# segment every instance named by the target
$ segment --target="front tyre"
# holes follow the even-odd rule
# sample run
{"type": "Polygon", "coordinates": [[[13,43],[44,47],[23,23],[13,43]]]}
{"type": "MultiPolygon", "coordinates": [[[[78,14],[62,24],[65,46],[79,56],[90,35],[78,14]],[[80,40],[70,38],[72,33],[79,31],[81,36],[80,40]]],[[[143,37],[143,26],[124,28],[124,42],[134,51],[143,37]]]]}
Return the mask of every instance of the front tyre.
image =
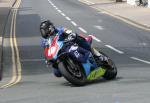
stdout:
{"type": "Polygon", "coordinates": [[[78,86],[82,86],[86,84],[86,79],[83,71],[82,70],[81,66],[75,62],[69,57],[68,57],[66,58],[65,59],[65,60],[59,64],[60,71],[66,80],[67,80],[74,85],[78,86]]]}

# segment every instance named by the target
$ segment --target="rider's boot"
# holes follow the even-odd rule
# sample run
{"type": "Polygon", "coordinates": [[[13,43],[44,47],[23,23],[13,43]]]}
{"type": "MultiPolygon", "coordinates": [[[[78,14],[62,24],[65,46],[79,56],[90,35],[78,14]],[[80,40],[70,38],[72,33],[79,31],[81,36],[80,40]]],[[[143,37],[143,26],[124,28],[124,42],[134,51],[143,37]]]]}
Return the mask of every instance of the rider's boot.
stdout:
{"type": "Polygon", "coordinates": [[[97,58],[96,61],[98,59],[99,62],[99,59],[102,64],[108,64],[108,57],[100,53],[100,52],[93,48],[93,51],[92,49],[94,57],[97,58]]]}
{"type": "Polygon", "coordinates": [[[62,75],[58,67],[58,64],[54,64],[52,65],[53,69],[53,72],[56,77],[62,77],[62,75]]]}
{"type": "Polygon", "coordinates": [[[62,77],[62,75],[58,69],[57,68],[53,68],[53,72],[56,77],[62,77]]]}

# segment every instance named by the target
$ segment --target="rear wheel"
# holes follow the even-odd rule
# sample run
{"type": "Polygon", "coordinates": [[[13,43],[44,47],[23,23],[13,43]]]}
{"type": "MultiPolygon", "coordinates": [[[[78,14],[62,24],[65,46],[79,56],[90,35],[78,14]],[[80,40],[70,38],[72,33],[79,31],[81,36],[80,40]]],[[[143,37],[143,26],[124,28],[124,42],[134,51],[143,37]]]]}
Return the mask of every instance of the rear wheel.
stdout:
{"type": "Polygon", "coordinates": [[[117,68],[111,59],[108,59],[108,64],[104,65],[103,68],[106,68],[106,72],[103,77],[108,80],[111,80],[116,78],[117,74],[117,68]]]}
{"type": "MultiPolygon", "coordinates": [[[[103,68],[107,71],[106,72],[103,77],[108,80],[111,80],[116,78],[117,74],[117,68],[114,62],[104,53],[99,50],[100,49],[96,49],[94,50],[98,50],[99,53],[107,57],[108,58],[108,62],[104,62],[104,63],[100,61],[100,62],[97,63],[101,65],[99,66],[103,66],[101,67],[103,68]]],[[[99,61],[99,60],[98,59],[98,61],[99,61]]]]}
{"type": "Polygon", "coordinates": [[[71,57],[67,57],[64,61],[59,64],[59,67],[61,72],[65,79],[66,79],[71,83],[74,85],[81,86],[85,85],[86,83],[86,79],[83,71],[82,70],[81,66],[70,58],[71,57]]]}

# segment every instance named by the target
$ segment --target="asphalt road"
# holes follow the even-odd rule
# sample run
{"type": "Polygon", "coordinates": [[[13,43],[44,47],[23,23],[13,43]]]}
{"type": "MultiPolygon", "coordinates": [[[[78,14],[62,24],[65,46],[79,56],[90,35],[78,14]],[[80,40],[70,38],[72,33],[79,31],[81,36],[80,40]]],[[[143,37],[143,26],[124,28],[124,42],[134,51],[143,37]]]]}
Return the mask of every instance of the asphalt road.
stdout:
{"type": "Polygon", "coordinates": [[[136,28],[123,22],[109,16],[101,12],[96,11],[86,5],[81,3],[77,0],[22,0],[17,16],[16,21],[16,32],[17,48],[14,49],[14,54],[12,53],[11,38],[10,34],[11,30],[11,18],[13,14],[10,16],[9,21],[7,25],[4,42],[4,54],[3,59],[4,81],[3,83],[9,81],[12,75],[12,68],[13,64],[12,59],[12,55],[16,58],[18,57],[17,50],[19,53],[19,59],[14,59],[20,63],[22,72],[21,77],[22,79],[15,85],[5,89],[0,89],[0,103],[92,103],[90,102],[97,103],[149,103],[150,89],[149,90],[150,80],[150,41],[150,32],[136,28]],[[56,26],[64,26],[73,30],[79,33],[83,33],[86,35],[92,35],[96,37],[93,41],[93,45],[100,48],[104,52],[112,58],[115,62],[118,68],[118,75],[116,80],[110,81],[101,80],[95,83],[82,87],[75,87],[68,83],[65,79],[61,78],[55,78],[51,72],[51,68],[47,68],[44,63],[43,58],[43,50],[40,46],[40,42],[41,38],[39,30],[40,21],[41,22],[48,19],[52,20],[56,26]]]}

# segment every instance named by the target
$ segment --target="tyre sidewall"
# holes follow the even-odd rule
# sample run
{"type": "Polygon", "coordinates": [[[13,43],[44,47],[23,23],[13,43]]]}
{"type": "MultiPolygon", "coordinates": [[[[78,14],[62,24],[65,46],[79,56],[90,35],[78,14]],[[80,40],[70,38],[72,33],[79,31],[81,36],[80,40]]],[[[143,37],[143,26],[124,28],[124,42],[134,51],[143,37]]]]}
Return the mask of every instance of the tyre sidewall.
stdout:
{"type": "MultiPolygon", "coordinates": [[[[72,59],[70,58],[66,58],[64,62],[60,62],[59,65],[59,67],[60,71],[64,78],[74,85],[81,86],[85,85],[86,83],[86,79],[84,74],[81,70],[82,77],[84,78],[80,79],[75,77],[71,75],[71,73],[66,69],[68,69],[66,65],[66,61],[67,63],[69,59],[72,59]]],[[[79,69],[80,69],[80,68],[79,67],[79,69]]],[[[81,69],[82,69],[82,68],[81,67],[81,69]]]]}

